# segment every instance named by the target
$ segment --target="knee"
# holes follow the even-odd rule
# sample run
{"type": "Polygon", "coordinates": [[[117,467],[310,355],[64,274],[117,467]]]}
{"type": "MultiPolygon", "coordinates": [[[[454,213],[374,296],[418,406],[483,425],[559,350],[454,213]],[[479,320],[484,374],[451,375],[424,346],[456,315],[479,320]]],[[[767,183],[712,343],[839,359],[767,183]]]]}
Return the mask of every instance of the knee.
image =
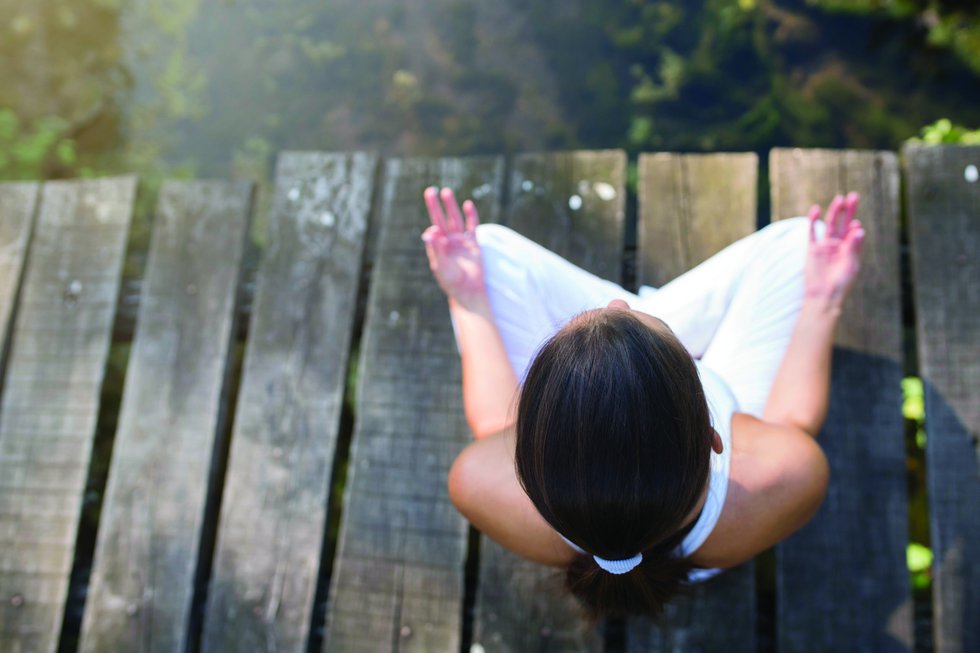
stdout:
{"type": "Polygon", "coordinates": [[[779,237],[793,233],[807,230],[809,222],[807,217],[801,216],[794,217],[783,219],[772,222],[764,227],[762,231],[770,234],[774,237],[779,237]]]}
{"type": "Polygon", "coordinates": [[[497,251],[507,252],[516,246],[520,246],[522,241],[526,239],[521,235],[509,228],[498,224],[480,224],[476,230],[477,241],[483,250],[490,249],[497,251]]]}
{"type": "Polygon", "coordinates": [[[514,285],[528,275],[534,267],[532,263],[541,259],[540,246],[509,228],[498,224],[482,224],[477,227],[476,236],[484,260],[485,274],[488,284],[502,283],[506,285],[514,285]]]}
{"type": "MultiPolygon", "coordinates": [[[[760,235],[764,234],[763,251],[776,258],[790,257],[799,259],[802,264],[808,247],[810,225],[808,217],[793,217],[772,223],[760,231],[760,235]]],[[[822,237],[824,226],[821,220],[815,226],[817,237],[822,237]]]]}

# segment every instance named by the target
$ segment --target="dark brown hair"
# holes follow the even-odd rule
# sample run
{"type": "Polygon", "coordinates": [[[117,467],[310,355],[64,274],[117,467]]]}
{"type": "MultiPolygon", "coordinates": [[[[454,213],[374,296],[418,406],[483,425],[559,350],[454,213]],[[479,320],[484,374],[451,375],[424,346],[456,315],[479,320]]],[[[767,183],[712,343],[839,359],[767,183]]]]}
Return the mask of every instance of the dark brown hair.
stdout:
{"type": "Polygon", "coordinates": [[[600,309],[577,316],[541,348],[530,367],[520,395],[517,418],[516,460],[518,479],[540,513],[560,533],[590,554],[578,555],[566,571],[566,586],[579,599],[592,621],[606,615],[638,613],[656,615],[686,577],[692,563],[671,555],[686,533],[685,520],[703,494],[708,479],[711,442],[710,416],[695,364],[683,346],[667,329],[654,329],[625,309],[600,309]],[[643,553],[643,562],[627,574],[614,575],[599,568],[591,554],[610,559],[625,559],[639,552],[643,553]]]}

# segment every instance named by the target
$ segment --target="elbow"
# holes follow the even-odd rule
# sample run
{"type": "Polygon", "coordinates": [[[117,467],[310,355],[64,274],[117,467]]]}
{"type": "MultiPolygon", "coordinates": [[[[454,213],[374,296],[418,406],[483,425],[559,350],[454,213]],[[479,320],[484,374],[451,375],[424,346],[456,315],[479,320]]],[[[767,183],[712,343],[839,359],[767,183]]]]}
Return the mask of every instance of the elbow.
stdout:
{"type": "Polygon", "coordinates": [[[480,496],[485,495],[480,486],[486,472],[484,463],[474,443],[464,449],[456,458],[450,468],[447,478],[447,487],[450,500],[459,513],[472,522],[476,511],[480,504],[480,496]]]}
{"type": "Polygon", "coordinates": [[[764,415],[763,419],[768,422],[792,428],[802,432],[814,439],[817,439],[823,427],[825,419],[825,415],[821,415],[807,418],[788,414],[783,415],[775,413],[768,412],[764,415]]]}
{"type": "Polygon", "coordinates": [[[826,456],[820,446],[814,443],[810,452],[806,457],[807,461],[806,469],[803,473],[806,488],[804,504],[801,511],[805,516],[803,523],[807,522],[818,512],[826,497],[830,479],[830,467],[826,456]]]}
{"type": "Polygon", "coordinates": [[[503,417],[498,416],[494,418],[467,409],[466,414],[467,423],[475,440],[480,440],[487,437],[501,432],[513,426],[515,422],[507,416],[503,417]]]}

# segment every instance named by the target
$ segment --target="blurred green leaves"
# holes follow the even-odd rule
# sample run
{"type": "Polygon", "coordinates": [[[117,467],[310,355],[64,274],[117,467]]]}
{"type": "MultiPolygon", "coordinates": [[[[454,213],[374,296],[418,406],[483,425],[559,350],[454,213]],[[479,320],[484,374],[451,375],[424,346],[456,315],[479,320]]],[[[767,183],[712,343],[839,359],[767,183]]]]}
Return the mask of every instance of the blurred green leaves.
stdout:
{"type": "Polygon", "coordinates": [[[927,42],[935,47],[948,49],[980,75],[980,4],[950,0],[808,0],[808,4],[830,11],[889,16],[896,19],[914,21],[927,31],[927,42]]]}
{"type": "Polygon", "coordinates": [[[928,588],[931,582],[931,566],[933,562],[933,554],[930,548],[914,542],[908,545],[906,553],[907,565],[912,577],[912,582],[914,589],[921,590],[928,588]]]}
{"type": "Polygon", "coordinates": [[[980,145],[980,129],[972,130],[952,123],[949,119],[943,118],[930,125],[923,127],[918,138],[908,139],[912,142],[923,143],[929,145],[951,144],[970,145],[980,145]]]}
{"type": "Polygon", "coordinates": [[[921,449],[925,447],[926,433],[924,428],[925,416],[924,391],[921,379],[917,377],[905,377],[901,382],[903,397],[902,411],[905,419],[914,422],[916,426],[915,443],[921,449]]]}
{"type": "Polygon", "coordinates": [[[37,179],[45,176],[45,171],[53,164],[71,167],[76,161],[75,142],[66,134],[68,126],[63,119],[56,117],[46,117],[38,120],[31,126],[24,125],[15,112],[10,109],[0,109],[0,179],[37,179]]]}

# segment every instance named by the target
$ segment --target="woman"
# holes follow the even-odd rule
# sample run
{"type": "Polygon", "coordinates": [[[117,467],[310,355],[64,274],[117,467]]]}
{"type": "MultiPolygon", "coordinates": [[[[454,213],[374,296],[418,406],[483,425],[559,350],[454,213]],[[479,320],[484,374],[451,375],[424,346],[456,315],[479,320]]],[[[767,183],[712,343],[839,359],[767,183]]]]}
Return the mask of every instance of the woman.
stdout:
{"type": "Polygon", "coordinates": [[[857,274],[864,232],[855,215],[859,196],[835,197],[821,222],[819,205],[807,217],[779,221],[735,243],[660,289],[642,288],[638,296],[586,272],[504,227],[479,224],[475,206],[468,200],[461,211],[451,190],[430,188],[423,195],[433,224],[422,234],[432,272],[446,294],[462,360],[464,407],[476,440],[461,453],[448,475],[451,500],[476,528],[519,555],[542,564],[566,568],[566,584],[593,619],[608,614],[657,613],[682,584],[742,563],[788,536],[811,518],[824,498],[828,477],[827,461],[815,440],[827,413],[833,333],[844,301],[857,274]]]}

